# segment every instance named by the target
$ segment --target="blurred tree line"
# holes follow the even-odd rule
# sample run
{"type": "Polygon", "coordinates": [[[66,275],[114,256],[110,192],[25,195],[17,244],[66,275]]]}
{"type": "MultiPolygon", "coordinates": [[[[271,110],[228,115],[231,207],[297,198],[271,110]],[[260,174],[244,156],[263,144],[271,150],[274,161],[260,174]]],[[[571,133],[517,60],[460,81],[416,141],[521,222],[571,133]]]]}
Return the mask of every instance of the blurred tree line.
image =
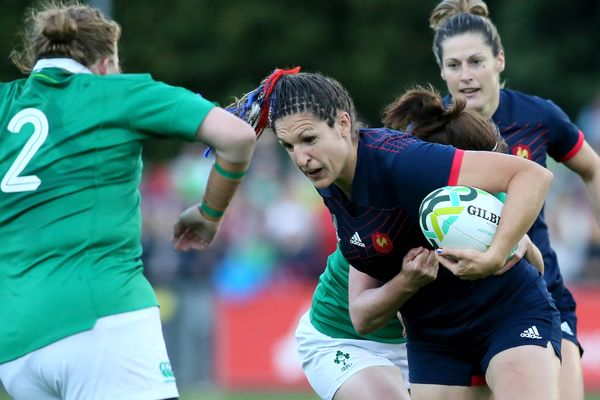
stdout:
{"type": "MultiPolygon", "coordinates": [[[[274,0],[112,0],[112,15],[123,27],[120,52],[125,72],[150,72],[156,79],[184,86],[222,104],[227,104],[235,97],[253,88],[274,68],[300,65],[306,71],[318,71],[340,80],[349,90],[355,100],[360,117],[369,125],[379,125],[380,110],[396,96],[413,84],[429,82],[446,92],[431,51],[433,33],[428,26],[428,17],[438,0],[305,0],[298,2],[274,0]]],[[[600,2],[596,0],[487,0],[492,20],[497,24],[505,49],[508,66],[503,75],[508,87],[551,98],[573,118],[600,88],[600,2]]],[[[0,0],[0,55],[0,81],[15,79],[20,73],[9,63],[8,54],[18,42],[17,34],[25,10],[36,1],[0,0]]],[[[151,157],[161,157],[174,150],[163,145],[151,151],[151,157]]]]}

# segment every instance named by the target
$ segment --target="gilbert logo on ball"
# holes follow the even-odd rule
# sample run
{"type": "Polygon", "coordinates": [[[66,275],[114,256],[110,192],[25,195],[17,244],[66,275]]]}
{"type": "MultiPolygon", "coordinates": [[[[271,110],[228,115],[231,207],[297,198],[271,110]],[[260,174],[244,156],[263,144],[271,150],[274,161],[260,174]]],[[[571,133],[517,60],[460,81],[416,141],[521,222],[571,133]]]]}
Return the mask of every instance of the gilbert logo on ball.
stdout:
{"type": "Polygon", "coordinates": [[[503,206],[503,202],[493,195],[477,188],[462,186],[447,186],[433,191],[422,201],[419,212],[420,226],[426,238],[434,248],[443,247],[470,249],[482,251],[487,250],[493,239],[499,222],[503,206]]]}

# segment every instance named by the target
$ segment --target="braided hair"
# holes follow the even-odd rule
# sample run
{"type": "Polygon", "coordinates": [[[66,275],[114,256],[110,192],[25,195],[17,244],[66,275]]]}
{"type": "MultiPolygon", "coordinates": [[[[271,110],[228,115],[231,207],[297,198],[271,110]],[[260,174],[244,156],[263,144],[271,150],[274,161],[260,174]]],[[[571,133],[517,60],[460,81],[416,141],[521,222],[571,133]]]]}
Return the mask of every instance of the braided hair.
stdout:
{"type": "Polygon", "coordinates": [[[304,112],[309,112],[318,119],[325,122],[333,128],[338,111],[345,111],[350,115],[353,128],[357,129],[356,114],[354,103],[346,89],[337,81],[318,73],[300,73],[300,66],[289,70],[276,69],[266,78],[262,82],[259,87],[251,91],[226,108],[230,112],[243,119],[253,127],[259,137],[265,128],[274,128],[275,121],[286,116],[304,112]]]}

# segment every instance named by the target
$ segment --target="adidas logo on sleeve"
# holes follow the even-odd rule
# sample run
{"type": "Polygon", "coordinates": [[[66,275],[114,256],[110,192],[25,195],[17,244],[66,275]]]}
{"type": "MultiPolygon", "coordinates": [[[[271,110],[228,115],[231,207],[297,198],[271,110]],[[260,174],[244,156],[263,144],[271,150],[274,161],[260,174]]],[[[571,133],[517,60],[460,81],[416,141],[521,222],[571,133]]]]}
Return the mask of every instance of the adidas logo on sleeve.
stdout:
{"type": "Polygon", "coordinates": [[[520,336],[524,338],[537,339],[542,339],[542,338],[539,333],[536,326],[534,325],[521,333],[520,336]]]}

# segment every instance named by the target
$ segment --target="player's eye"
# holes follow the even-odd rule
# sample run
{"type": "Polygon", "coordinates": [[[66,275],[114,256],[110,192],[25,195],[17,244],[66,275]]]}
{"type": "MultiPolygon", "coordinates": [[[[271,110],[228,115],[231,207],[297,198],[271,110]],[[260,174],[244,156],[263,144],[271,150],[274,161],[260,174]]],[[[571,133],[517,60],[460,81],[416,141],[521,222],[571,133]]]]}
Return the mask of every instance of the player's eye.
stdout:
{"type": "Polygon", "coordinates": [[[314,144],[316,140],[316,136],[307,136],[303,138],[303,143],[308,144],[314,144]]]}

